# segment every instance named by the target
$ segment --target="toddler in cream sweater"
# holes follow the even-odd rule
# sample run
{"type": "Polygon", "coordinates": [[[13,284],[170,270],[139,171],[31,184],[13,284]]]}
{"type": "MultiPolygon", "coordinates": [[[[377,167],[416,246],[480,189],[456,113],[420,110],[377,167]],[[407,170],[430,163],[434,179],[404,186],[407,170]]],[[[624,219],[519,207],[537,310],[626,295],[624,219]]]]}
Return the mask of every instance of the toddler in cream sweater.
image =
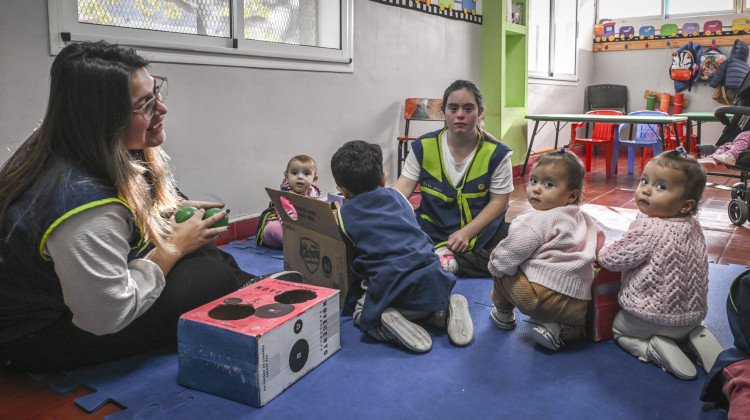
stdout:
{"type": "Polygon", "coordinates": [[[594,278],[593,267],[597,252],[604,243],[604,234],[595,220],[579,208],[585,172],[582,161],[573,153],[562,148],[556,152],[541,155],[535,162],[532,168],[527,189],[527,197],[533,209],[516,217],[510,225],[508,236],[493,250],[488,267],[494,281],[494,287],[491,295],[494,305],[489,317],[501,329],[511,330],[516,327],[514,308],[538,321],[538,325],[532,329],[532,336],[540,345],[556,351],[567,341],[575,340],[586,336],[585,321],[587,306],[591,298],[591,286],[594,278]]]}

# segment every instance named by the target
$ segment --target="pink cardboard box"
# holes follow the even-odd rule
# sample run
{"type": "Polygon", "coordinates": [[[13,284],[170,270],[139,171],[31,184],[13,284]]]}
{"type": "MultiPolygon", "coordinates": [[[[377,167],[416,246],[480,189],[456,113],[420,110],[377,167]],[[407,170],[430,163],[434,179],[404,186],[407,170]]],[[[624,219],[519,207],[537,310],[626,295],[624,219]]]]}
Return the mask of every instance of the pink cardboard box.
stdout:
{"type": "Polygon", "coordinates": [[[318,286],[288,282],[269,278],[260,281],[182,315],[178,322],[178,336],[179,384],[257,407],[264,405],[340,349],[339,291],[318,286]]]}

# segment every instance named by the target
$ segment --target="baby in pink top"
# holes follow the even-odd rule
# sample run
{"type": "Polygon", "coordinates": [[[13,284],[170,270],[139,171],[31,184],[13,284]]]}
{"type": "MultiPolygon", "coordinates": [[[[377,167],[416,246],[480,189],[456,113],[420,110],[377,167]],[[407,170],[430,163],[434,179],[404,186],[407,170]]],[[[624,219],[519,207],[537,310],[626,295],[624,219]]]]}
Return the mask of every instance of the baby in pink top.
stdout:
{"type": "Polygon", "coordinates": [[[650,161],[645,167],[635,194],[636,204],[641,212],[620,239],[603,247],[598,254],[598,263],[609,271],[622,271],[622,285],[618,298],[621,308],[614,321],[613,330],[616,343],[641,361],[654,363],[681,380],[690,380],[696,377],[696,368],[684,352],[683,348],[695,354],[699,362],[708,372],[722,348],[709,329],[702,324],[708,310],[708,258],[705,240],[700,224],[694,217],[706,183],[706,174],[695,158],[686,154],[680,149],[663,153],[650,161]]]}
{"type": "Polygon", "coordinates": [[[514,308],[539,322],[531,331],[531,337],[539,344],[551,350],[558,350],[566,343],[586,337],[585,319],[594,277],[593,264],[606,237],[595,220],[580,208],[585,172],[583,164],[574,153],[561,148],[556,152],[542,154],[534,163],[529,178],[526,197],[533,208],[516,217],[510,225],[508,235],[492,251],[488,268],[493,278],[494,287],[491,296],[494,305],[489,316],[497,327],[507,330],[515,329],[516,323],[514,308]]]}

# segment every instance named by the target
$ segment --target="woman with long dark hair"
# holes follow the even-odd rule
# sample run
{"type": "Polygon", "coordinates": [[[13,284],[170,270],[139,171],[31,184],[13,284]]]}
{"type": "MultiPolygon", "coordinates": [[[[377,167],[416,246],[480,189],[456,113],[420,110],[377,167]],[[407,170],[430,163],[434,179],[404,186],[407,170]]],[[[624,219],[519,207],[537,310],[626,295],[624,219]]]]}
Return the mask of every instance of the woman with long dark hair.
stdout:
{"type": "Polygon", "coordinates": [[[101,41],[67,45],[52,63],[49,102],[43,122],[0,169],[0,361],[9,368],[39,371],[74,368],[110,360],[161,347],[176,348],[177,320],[182,313],[236,290],[252,276],[241,271],[232,257],[216,248],[213,240],[226,229],[209,227],[227,214],[228,209],[202,221],[205,209],[223,204],[183,201],[174,184],[162,144],[165,139],[164,124],[168,79],[150,75],[147,70],[148,62],[133,51],[101,41]],[[195,216],[178,225],[172,216],[179,207],[188,203],[201,208],[195,216]]]}

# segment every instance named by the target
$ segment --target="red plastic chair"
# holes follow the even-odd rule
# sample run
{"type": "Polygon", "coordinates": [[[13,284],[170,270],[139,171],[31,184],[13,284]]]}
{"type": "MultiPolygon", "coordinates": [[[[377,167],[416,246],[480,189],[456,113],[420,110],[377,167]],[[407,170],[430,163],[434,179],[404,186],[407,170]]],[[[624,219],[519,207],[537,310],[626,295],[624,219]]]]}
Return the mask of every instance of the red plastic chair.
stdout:
{"type": "MultiPolygon", "coordinates": [[[[665,140],[666,150],[674,149],[679,146],[685,147],[687,134],[686,125],[687,127],[687,121],[680,121],[676,123],[678,134],[677,138],[675,138],[673,125],[666,126],[665,140]]],[[[697,153],[696,148],[697,142],[697,138],[695,134],[692,134],[690,141],[690,149],[689,153],[696,155],[697,153]]]]}
{"type": "MultiPolygon", "coordinates": [[[[615,123],[598,122],[593,124],[593,130],[591,138],[581,138],[577,137],[577,129],[584,126],[586,122],[576,123],[571,125],[571,137],[570,148],[572,149],[578,143],[583,143],[585,147],[585,163],[586,171],[590,171],[593,151],[593,146],[598,145],[605,145],[606,173],[608,178],[610,175],[612,166],[617,163],[612,161],[613,151],[614,131],[613,127],[615,123]]],[[[595,110],[585,113],[596,115],[622,115],[622,111],[612,110],[595,110]]]]}

